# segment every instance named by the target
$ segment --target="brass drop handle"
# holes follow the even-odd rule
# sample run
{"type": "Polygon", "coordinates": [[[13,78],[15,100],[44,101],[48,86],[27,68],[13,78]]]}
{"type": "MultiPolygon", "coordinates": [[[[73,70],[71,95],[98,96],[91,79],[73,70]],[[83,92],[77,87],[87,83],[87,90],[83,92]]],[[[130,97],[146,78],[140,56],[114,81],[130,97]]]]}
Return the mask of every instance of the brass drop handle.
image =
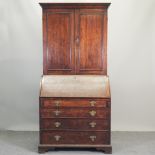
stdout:
{"type": "Polygon", "coordinates": [[[90,128],[94,128],[96,125],[96,123],[95,122],[91,122],[88,124],[92,127],[90,128]]]}
{"type": "Polygon", "coordinates": [[[93,136],[88,137],[90,138],[92,142],[94,142],[96,138],[97,137],[93,135],[93,136]]]}
{"type": "Polygon", "coordinates": [[[54,112],[56,117],[57,116],[61,113],[61,111],[57,110],[56,110],[54,112]]]}
{"type": "Polygon", "coordinates": [[[92,110],[90,112],[89,110],[89,114],[92,116],[95,116],[96,115],[96,111],[92,110]]]}
{"type": "Polygon", "coordinates": [[[57,128],[61,126],[61,124],[62,123],[58,122],[53,123],[55,124],[55,128],[56,126],[57,128]]]}
{"type": "Polygon", "coordinates": [[[79,43],[79,37],[76,37],[76,40],[75,40],[78,45],[79,43]]]}
{"type": "Polygon", "coordinates": [[[55,106],[59,107],[61,102],[56,100],[55,102],[54,100],[55,106]]]}
{"type": "Polygon", "coordinates": [[[60,135],[55,135],[54,137],[56,141],[59,141],[61,137],[60,135]]]}
{"type": "Polygon", "coordinates": [[[95,107],[96,101],[90,101],[90,105],[93,107],[94,105],[95,107]]]}

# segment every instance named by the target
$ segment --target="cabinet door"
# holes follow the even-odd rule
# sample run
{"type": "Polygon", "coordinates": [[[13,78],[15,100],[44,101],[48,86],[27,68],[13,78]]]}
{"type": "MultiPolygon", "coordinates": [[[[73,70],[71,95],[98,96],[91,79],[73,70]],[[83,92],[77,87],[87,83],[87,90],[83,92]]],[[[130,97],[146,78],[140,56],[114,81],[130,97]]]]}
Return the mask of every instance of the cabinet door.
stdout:
{"type": "Polygon", "coordinates": [[[77,74],[106,74],[107,72],[106,67],[107,69],[106,54],[106,28],[106,22],[107,20],[105,11],[100,9],[79,9],[81,10],[76,10],[75,17],[75,21],[76,27],[75,31],[76,55],[76,70],[77,74]]]}
{"type": "Polygon", "coordinates": [[[74,10],[70,9],[48,9],[50,10],[45,10],[43,13],[43,26],[44,50],[44,56],[43,54],[44,60],[44,74],[71,74],[75,72],[74,65],[75,67],[74,58],[75,60],[74,51],[74,10]]]}

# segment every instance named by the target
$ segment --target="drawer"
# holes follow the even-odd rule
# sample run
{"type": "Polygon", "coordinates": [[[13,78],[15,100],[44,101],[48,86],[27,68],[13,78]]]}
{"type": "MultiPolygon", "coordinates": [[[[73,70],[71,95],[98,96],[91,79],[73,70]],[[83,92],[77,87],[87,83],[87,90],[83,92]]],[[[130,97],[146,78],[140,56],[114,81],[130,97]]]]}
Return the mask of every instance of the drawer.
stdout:
{"type": "Polygon", "coordinates": [[[104,99],[41,99],[41,107],[46,108],[61,107],[105,107],[105,108],[109,106],[108,100],[104,99]]]}
{"type": "Polygon", "coordinates": [[[66,119],[65,118],[63,119],[57,118],[59,119],[41,119],[41,124],[40,128],[44,130],[44,129],[49,130],[49,129],[56,130],[109,130],[110,125],[108,124],[110,124],[109,120],[99,119],[78,119],[74,118],[66,119]]]}
{"type": "Polygon", "coordinates": [[[110,113],[109,109],[101,109],[103,108],[97,109],[81,108],[66,108],[68,109],[61,108],[57,109],[53,108],[54,109],[40,109],[40,114],[41,118],[57,118],[61,117],[64,118],[68,117],[69,119],[69,117],[82,118],[97,118],[95,117],[100,118],[109,119],[109,115],[110,113]]]}
{"type": "Polygon", "coordinates": [[[40,140],[41,144],[109,144],[110,142],[110,132],[104,131],[91,131],[87,132],[71,131],[67,132],[63,131],[41,131],[40,134],[40,140]]]}

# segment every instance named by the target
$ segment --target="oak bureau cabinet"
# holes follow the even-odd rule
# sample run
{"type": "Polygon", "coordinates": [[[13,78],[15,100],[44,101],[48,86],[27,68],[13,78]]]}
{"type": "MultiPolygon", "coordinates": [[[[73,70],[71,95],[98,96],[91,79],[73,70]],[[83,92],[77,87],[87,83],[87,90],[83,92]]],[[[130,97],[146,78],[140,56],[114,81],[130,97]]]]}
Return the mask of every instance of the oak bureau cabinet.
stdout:
{"type": "Polygon", "coordinates": [[[39,154],[57,148],[94,148],[105,153],[112,153],[111,138],[111,99],[109,81],[107,74],[107,10],[110,3],[40,3],[43,11],[43,76],[40,85],[39,110],[40,116],[40,143],[38,148],[39,154]]]}

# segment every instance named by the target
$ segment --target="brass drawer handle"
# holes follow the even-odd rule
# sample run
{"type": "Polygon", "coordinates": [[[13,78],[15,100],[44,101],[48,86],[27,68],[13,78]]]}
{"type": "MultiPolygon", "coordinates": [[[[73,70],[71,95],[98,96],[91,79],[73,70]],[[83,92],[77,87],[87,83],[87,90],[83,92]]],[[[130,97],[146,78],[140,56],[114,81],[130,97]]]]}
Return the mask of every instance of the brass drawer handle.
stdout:
{"type": "Polygon", "coordinates": [[[96,136],[92,136],[88,137],[90,138],[92,142],[94,142],[96,138],[96,136]]]}
{"type": "Polygon", "coordinates": [[[55,124],[55,128],[56,126],[57,128],[61,126],[61,124],[62,123],[58,122],[53,123],[55,124]]]}
{"type": "Polygon", "coordinates": [[[92,127],[90,128],[94,128],[96,125],[96,123],[95,122],[91,122],[88,124],[92,127]]]}
{"type": "Polygon", "coordinates": [[[89,110],[89,114],[92,116],[95,116],[96,115],[96,111],[92,110],[90,112],[89,110]]]}
{"type": "Polygon", "coordinates": [[[54,137],[56,141],[59,141],[61,137],[60,135],[55,135],[54,137]]]}
{"type": "Polygon", "coordinates": [[[93,106],[95,106],[96,102],[97,101],[90,101],[90,105],[93,106]]]}
{"type": "Polygon", "coordinates": [[[62,101],[54,101],[55,105],[55,106],[59,107],[61,102],[62,101]]]}
{"type": "Polygon", "coordinates": [[[61,113],[61,111],[57,110],[56,110],[54,112],[56,117],[57,116],[61,113]]]}

